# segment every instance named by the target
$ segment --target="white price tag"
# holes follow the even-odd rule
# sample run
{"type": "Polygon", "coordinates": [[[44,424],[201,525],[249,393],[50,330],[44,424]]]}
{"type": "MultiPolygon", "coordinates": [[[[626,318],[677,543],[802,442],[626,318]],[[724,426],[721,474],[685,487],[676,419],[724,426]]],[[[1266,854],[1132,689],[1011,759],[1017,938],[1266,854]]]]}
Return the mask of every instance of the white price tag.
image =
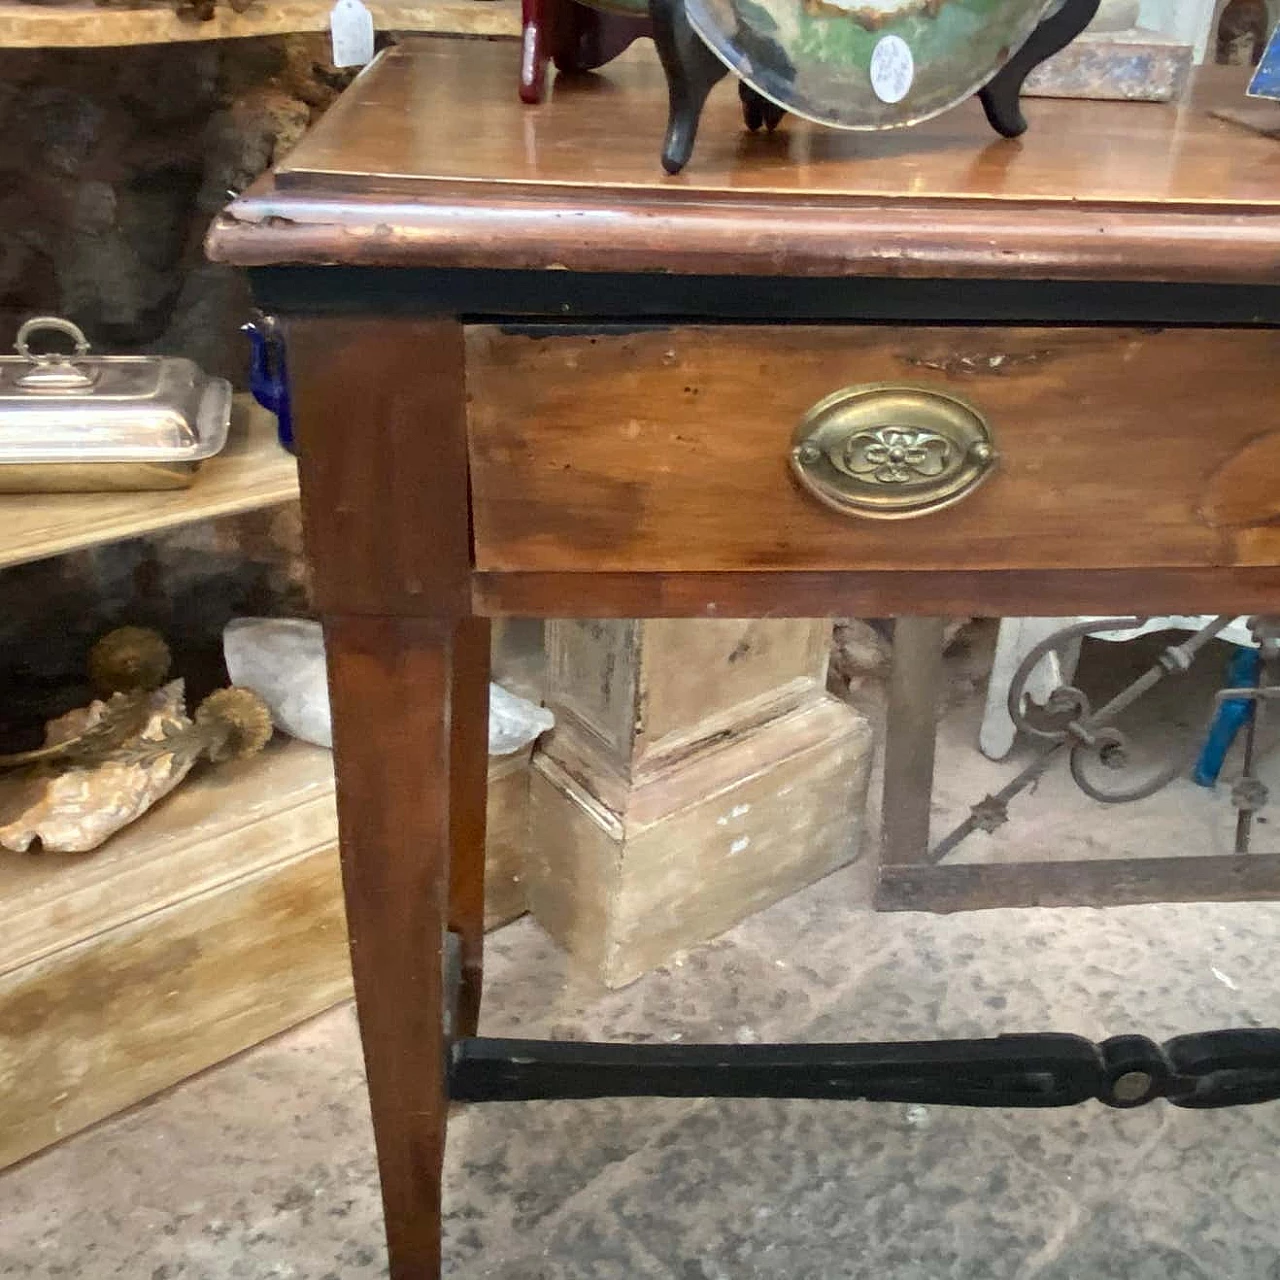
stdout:
{"type": "Polygon", "coordinates": [[[332,62],[337,67],[363,66],[372,60],[374,53],[374,23],[372,14],[361,0],[337,0],[330,14],[330,24],[332,39],[332,62]]]}
{"type": "Polygon", "coordinates": [[[914,60],[909,46],[900,36],[887,35],[878,42],[873,51],[870,63],[870,77],[873,90],[881,101],[890,104],[898,103],[906,97],[914,77],[914,60]]]}

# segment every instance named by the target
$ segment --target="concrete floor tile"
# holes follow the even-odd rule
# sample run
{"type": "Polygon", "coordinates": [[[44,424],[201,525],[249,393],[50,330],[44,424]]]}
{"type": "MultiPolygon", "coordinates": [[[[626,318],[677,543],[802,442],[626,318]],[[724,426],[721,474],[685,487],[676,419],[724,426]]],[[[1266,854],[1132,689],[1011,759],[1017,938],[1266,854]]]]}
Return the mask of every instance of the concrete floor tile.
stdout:
{"type": "Polygon", "coordinates": [[[576,970],[572,961],[528,917],[506,928],[488,947],[481,1031],[484,1035],[584,1040],[657,1041],[754,1041],[791,1036],[817,1013],[817,1000],[810,977],[761,954],[731,933],[672,961],[619,991],[612,991],[576,970]]]}
{"type": "Polygon", "coordinates": [[[1140,1213],[1126,1206],[1106,1206],[1091,1215],[1081,1228],[1065,1240],[1056,1256],[1043,1265],[1031,1268],[1020,1280],[1211,1280],[1210,1274],[1181,1249],[1154,1241],[1145,1233],[1140,1213]]]}
{"type": "Polygon", "coordinates": [[[868,847],[857,862],[839,870],[741,923],[726,936],[755,949],[780,967],[792,970],[820,1000],[824,992],[845,988],[878,962],[881,950],[896,932],[871,910],[874,882],[874,865],[868,847]]]}
{"type": "Polygon", "coordinates": [[[676,1275],[705,1276],[709,1280],[778,1280],[782,1277],[820,1276],[827,1280],[948,1280],[1013,1278],[1026,1258],[1044,1249],[1058,1223],[1074,1223],[1077,1211],[1069,1196],[1015,1158],[974,1113],[957,1110],[795,1102],[739,1101],[707,1103],[648,1148],[635,1164],[635,1179],[607,1200],[608,1214],[626,1226],[676,1275]]]}
{"type": "Polygon", "coordinates": [[[445,1249],[452,1263],[459,1266],[473,1259],[491,1259],[511,1250],[513,1242],[523,1243],[541,1223],[614,1166],[629,1159],[696,1106],[696,1101],[649,1099],[613,1099],[587,1102],[539,1102],[488,1104],[459,1108],[450,1122],[445,1200],[445,1249]]]}
{"type": "Polygon", "coordinates": [[[1280,1280],[1280,1149],[1274,1124],[1280,1104],[1272,1103],[1246,1108],[1202,1111],[1172,1108],[1161,1141],[1151,1148],[1127,1180],[1128,1202],[1143,1215],[1145,1230],[1150,1237],[1183,1250],[1214,1277],[1240,1277],[1249,1280],[1280,1280]]]}
{"type": "Polygon", "coordinates": [[[998,1109],[984,1113],[994,1133],[998,1133],[1023,1162],[1031,1166],[1083,1203],[1094,1204],[1113,1194],[1138,1167],[1148,1151],[1162,1139],[1171,1109],[1160,1103],[1130,1110],[1116,1110],[1095,1101],[1072,1107],[1041,1110],[998,1109]]]}
{"type": "Polygon", "coordinates": [[[493,1267],[486,1264],[463,1271],[446,1270],[445,1275],[460,1280],[572,1280],[672,1280],[672,1273],[627,1230],[599,1214],[584,1213],[567,1218],[541,1240],[537,1250],[493,1267]]]}
{"type": "Polygon", "coordinates": [[[1275,957],[1280,946],[1280,903],[1202,904],[1160,904],[1132,909],[1128,917],[1132,938],[1148,952],[1147,961],[1133,968],[1118,998],[1135,1029],[1158,1039],[1185,1033],[1223,1027],[1280,1026],[1280,989],[1275,980],[1275,957]]]}
{"type": "Polygon", "coordinates": [[[1144,954],[1129,938],[1122,915],[1094,910],[1063,912],[1030,910],[974,913],[940,917],[912,912],[871,917],[865,933],[875,938],[879,962],[832,999],[810,1031],[817,1039],[985,1037],[1004,1033],[1055,1030],[1101,1038],[1112,1033],[1124,1020],[1122,1000],[1126,970],[1144,954]]]}
{"type": "Polygon", "coordinates": [[[99,1280],[255,1280],[275,1276],[327,1280],[334,1274],[359,1280],[384,1274],[385,1258],[371,1126],[353,1010],[348,1007],[316,1020],[0,1176],[0,1277],[79,1276],[99,1280]]]}

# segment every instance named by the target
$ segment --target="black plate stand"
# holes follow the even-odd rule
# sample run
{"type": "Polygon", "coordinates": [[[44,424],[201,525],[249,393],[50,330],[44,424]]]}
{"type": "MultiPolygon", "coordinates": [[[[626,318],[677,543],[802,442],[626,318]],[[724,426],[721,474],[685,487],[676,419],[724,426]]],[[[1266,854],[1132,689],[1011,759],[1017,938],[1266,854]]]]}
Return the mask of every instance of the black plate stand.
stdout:
{"type": "MultiPolygon", "coordinates": [[[[662,152],[662,165],[668,173],[679,173],[692,154],[700,117],[709,92],[729,71],[707,47],[689,23],[682,0],[648,0],[654,40],[666,74],[669,94],[668,126],[662,152]]],[[[1097,10],[1100,0],[1065,0],[1059,9],[1040,24],[979,94],[988,122],[1004,137],[1018,137],[1028,126],[1019,104],[1023,83],[1033,69],[1063,48],[1090,23],[1097,10]]],[[[745,121],[749,129],[776,128],[785,111],[744,84],[739,85],[745,121]]]]}

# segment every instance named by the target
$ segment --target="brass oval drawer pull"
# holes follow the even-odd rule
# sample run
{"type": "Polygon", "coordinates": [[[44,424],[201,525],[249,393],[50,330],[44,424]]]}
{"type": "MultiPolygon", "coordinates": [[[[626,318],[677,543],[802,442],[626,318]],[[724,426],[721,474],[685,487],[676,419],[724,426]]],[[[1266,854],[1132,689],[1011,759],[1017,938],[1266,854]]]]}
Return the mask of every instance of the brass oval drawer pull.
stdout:
{"type": "Polygon", "coordinates": [[[804,488],[824,503],[843,513],[870,518],[904,518],[918,516],[949,506],[973,491],[990,473],[998,461],[988,425],[980,413],[962,400],[930,389],[893,384],[871,384],[844,388],[816,404],[805,416],[792,437],[791,467],[804,488]]]}

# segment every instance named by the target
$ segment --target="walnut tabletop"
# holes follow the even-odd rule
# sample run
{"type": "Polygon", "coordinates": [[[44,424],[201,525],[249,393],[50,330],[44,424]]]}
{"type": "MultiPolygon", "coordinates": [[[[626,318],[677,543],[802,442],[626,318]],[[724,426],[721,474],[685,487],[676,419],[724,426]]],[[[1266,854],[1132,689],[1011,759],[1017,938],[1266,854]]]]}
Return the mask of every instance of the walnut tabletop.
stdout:
{"type": "Polygon", "coordinates": [[[557,80],[546,104],[531,108],[516,98],[517,48],[509,44],[435,39],[412,41],[382,54],[277,171],[234,203],[212,228],[211,256],[241,265],[296,263],[808,275],[960,275],[1015,278],[1246,281],[1257,284],[1280,273],[1280,146],[1210,114],[1211,108],[1243,97],[1240,74],[1206,68],[1184,105],[1028,100],[1029,131],[1019,140],[993,139],[976,100],[910,129],[876,133],[840,132],[788,117],[776,135],[745,133],[732,87],[722,84],[708,104],[694,161],[677,177],[664,176],[658,158],[666,112],[665,84],[653,47],[645,41],[597,74],[557,80]]]}

